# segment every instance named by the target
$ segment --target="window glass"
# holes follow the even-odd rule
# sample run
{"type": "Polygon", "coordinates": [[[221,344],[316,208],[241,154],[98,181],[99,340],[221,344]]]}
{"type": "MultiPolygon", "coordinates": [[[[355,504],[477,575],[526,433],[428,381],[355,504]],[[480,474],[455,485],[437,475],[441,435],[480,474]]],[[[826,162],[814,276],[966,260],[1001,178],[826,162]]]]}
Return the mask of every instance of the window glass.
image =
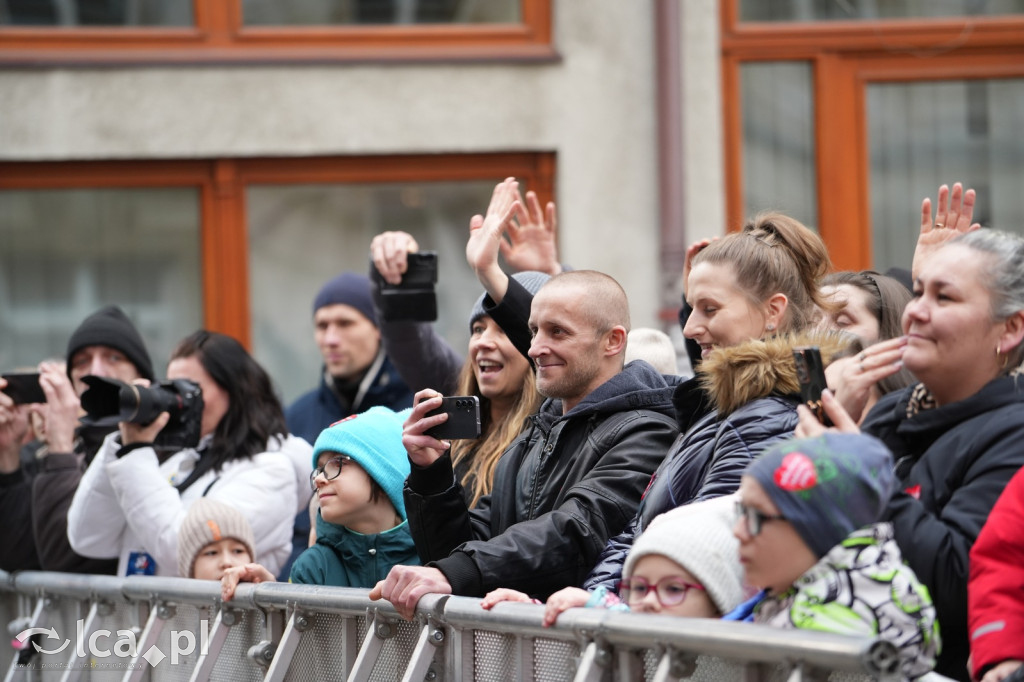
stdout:
{"type": "Polygon", "coordinates": [[[975,220],[985,226],[1024,234],[1024,195],[1021,191],[1020,170],[1024,165],[1024,88],[1023,79],[981,80],[868,85],[867,93],[871,179],[872,231],[874,266],[881,270],[894,266],[910,268],[920,222],[920,200],[926,196],[935,198],[938,185],[958,181],[978,191],[975,220]]]}
{"type": "Polygon", "coordinates": [[[64,356],[69,336],[85,317],[106,304],[119,304],[136,324],[146,343],[158,375],[163,378],[169,353],[179,340],[202,325],[198,190],[186,188],[154,189],[92,189],[0,190],[0,369],[7,371],[16,367],[33,366],[43,359],[64,356]]]}
{"type": "Polygon", "coordinates": [[[0,3],[0,25],[33,26],[189,26],[194,23],[191,0],[170,0],[8,0],[0,3]]]}
{"type": "Polygon", "coordinates": [[[284,2],[277,0],[243,0],[243,23],[250,25],[360,25],[514,23],[521,22],[520,0],[291,0],[284,2]]]}
{"type": "Polygon", "coordinates": [[[761,210],[779,210],[813,228],[817,223],[814,123],[814,107],[811,86],[811,65],[806,62],[748,62],[741,65],[742,125],[743,133],[743,185],[745,218],[761,210]]]}
{"type": "Polygon", "coordinates": [[[1024,0],[739,0],[740,21],[775,21],[786,22],[848,20],[854,21],[966,16],[992,16],[1024,13],[1024,0]]]}
{"type": "Polygon", "coordinates": [[[250,297],[253,352],[274,378],[287,403],[315,386],[320,377],[321,359],[313,339],[312,300],[325,281],[346,270],[368,273],[370,241],[385,230],[400,230],[413,234],[421,249],[439,252],[439,271],[437,289],[439,316],[437,329],[459,353],[465,354],[469,335],[468,314],[482,289],[465,260],[465,245],[470,216],[485,211],[497,179],[483,181],[379,184],[251,186],[247,189],[247,214],[249,223],[250,297]]]}

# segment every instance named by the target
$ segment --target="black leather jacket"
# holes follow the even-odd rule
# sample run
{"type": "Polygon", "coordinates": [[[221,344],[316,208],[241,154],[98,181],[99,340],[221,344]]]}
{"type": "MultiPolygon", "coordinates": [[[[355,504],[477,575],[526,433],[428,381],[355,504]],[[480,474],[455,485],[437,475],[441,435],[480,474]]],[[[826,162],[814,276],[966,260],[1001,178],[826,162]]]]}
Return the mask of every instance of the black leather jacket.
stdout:
{"type": "Polygon", "coordinates": [[[412,533],[421,559],[444,573],[456,595],[480,596],[497,587],[511,587],[542,598],[563,587],[580,584],[610,537],[620,531],[633,516],[646,485],[677,434],[670,387],[650,365],[637,360],[603,384],[563,417],[560,400],[548,400],[502,457],[496,471],[493,492],[469,512],[446,455],[425,469],[414,465],[405,487],[405,501],[412,533]]]}

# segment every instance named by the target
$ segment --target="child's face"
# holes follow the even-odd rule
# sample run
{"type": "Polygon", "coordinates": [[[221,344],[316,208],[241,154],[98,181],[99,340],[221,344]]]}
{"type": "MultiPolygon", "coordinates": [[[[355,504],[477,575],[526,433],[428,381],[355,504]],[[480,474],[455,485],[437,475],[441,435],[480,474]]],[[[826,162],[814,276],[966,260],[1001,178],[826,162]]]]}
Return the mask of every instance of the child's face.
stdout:
{"type": "Polygon", "coordinates": [[[703,589],[687,588],[684,584],[700,585],[700,582],[680,565],[664,556],[652,554],[641,557],[635,564],[629,583],[632,587],[627,602],[631,610],[635,612],[690,617],[718,617],[720,614],[709,596],[703,589]],[[644,591],[643,582],[649,587],[646,595],[641,597],[644,591]],[[673,604],[663,602],[672,602],[682,597],[681,602],[673,604]]]}
{"type": "MultiPolygon", "coordinates": [[[[321,471],[330,460],[340,457],[339,453],[325,452],[319,456],[317,463],[317,474],[314,479],[314,483],[320,506],[321,515],[325,521],[351,528],[373,506],[370,501],[372,489],[370,477],[360,465],[345,456],[341,461],[341,469],[337,476],[328,480],[325,474],[321,471]]],[[[334,470],[338,463],[334,463],[326,468],[334,470]]]]}
{"type": "Polygon", "coordinates": [[[195,561],[193,570],[194,578],[205,580],[220,580],[226,570],[233,567],[244,565],[253,561],[253,559],[245,545],[241,542],[232,538],[226,538],[209,544],[203,547],[198,554],[195,561]]]}
{"type": "MultiPolygon", "coordinates": [[[[788,520],[762,518],[759,534],[755,536],[751,534],[746,516],[739,516],[734,524],[733,534],[739,541],[740,560],[744,568],[747,583],[760,588],[769,588],[776,594],[786,591],[804,573],[817,563],[817,558],[788,520]]],[[[780,516],[780,511],[759,483],[751,477],[743,475],[739,491],[740,504],[767,517],[780,516]]]]}

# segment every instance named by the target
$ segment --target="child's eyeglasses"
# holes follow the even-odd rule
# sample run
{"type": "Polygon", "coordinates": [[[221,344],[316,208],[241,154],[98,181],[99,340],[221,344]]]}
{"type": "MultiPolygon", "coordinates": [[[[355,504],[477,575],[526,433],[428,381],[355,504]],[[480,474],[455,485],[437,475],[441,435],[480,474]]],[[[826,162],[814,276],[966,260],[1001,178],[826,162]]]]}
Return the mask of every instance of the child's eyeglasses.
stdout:
{"type": "Polygon", "coordinates": [[[317,486],[315,480],[319,474],[323,474],[325,479],[329,481],[337,478],[340,474],[344,465],[353,462],[351,457],[344,455],[340,455],[327,460],[323,466],[314,469],[310,475],[310,485],[312,490],[315,491],[317,486]]]}
{"type": "Polygon", "coordinates": [[[751,537],[755,537],[760,534],[764,523],[769,521],[786,520],[785,516],[779,515],[769,515],[761,512],[754,508],[746,506],[740,501],[736,501],[735,508],[737,519],[741,518],[745,519],[746,527],[748,532],[751,537]]]}
{"type": "Polygon", "coordinates": [[[653,584],[642,578],[636,577],[620,581],[619,586],[619,594],[622,600],[629,604],[636,604],[644,600],[653,589],[661,605],[667,607],[678,605],[684,601],[690,589],[705,590],[701,585],[687,582],[676,576],[668,576],[653,584]]]}

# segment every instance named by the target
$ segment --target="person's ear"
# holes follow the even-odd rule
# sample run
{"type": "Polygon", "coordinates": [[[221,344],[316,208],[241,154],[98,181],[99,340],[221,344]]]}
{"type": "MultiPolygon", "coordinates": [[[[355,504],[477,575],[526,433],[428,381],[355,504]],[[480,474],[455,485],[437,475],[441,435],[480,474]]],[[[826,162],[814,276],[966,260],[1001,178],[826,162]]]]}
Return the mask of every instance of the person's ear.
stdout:
{"type": "Polygon", "coordinates": [[[617,325],[606,333],[604,348],[604,354],[609,357],[621,354],[625,352],[627,340],[627,332],[622,325],[617,325]]]}
{"type": "Polygon", "coordinates": [[[1013,352],[1024,340],[1024,311],[1017,311],[1005,320],[1003,323],[1004,328],[999,338],[999,344],[1000,354],[1008,354],[1013,352]]]}
{"type": "Polygon", "coordinates": [[[788,305],[788,297],[782,293],[775,293],[765,303],[765,326],[767,331],[776,331],[781,327],[788,305]]]}

